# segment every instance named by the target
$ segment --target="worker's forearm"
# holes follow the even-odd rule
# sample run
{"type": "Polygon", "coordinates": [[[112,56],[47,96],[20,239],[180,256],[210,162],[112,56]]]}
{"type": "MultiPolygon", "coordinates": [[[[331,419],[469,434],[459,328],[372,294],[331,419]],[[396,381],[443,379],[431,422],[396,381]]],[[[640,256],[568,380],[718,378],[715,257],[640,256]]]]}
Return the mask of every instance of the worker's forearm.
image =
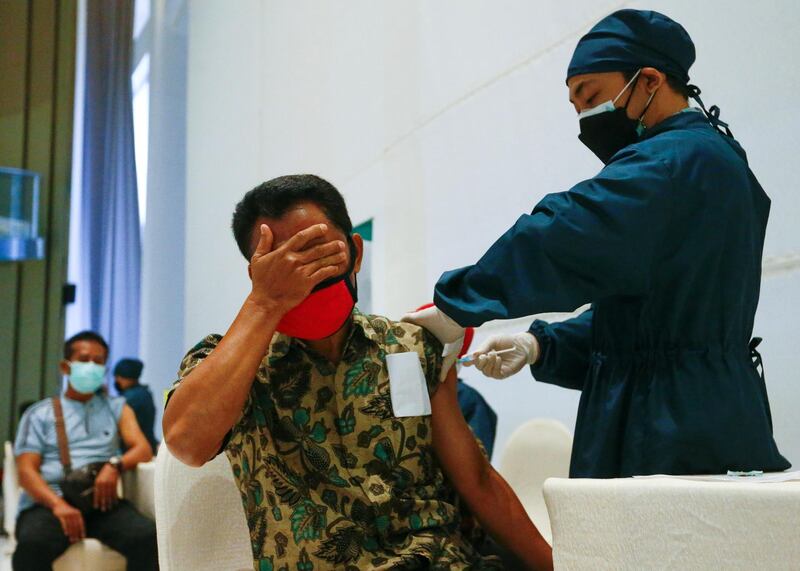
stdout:
{"type": "Polygon", "coordinates": [[[266,308],[253,302],[248,297],[228,331],[218,345],[181,383],[173,394],[165,411],[163,425],[165,439],[171,451],[183,461],[193,465],[200,465],[212,456],[226,434],[237,420],[245,403],[252,383],[282,314],[278,309],[266,308]]]}
{"type": "Polygon", "coordinates": [[[62,497],[55,493],[49,486],[38,471],[31,469],[21,469],[19,473],[19,479],[20,485],[33,500],[35,502],[51,509],[60,502],[64,501],[62,497]]]}
{"type": "Polygon", "coordinates": [[[127,471],[134,469],[140,463],[149,462],[152,458],[153,454],[149,443],[145,441],[127,450],[121,459],[123,470],[127,471]]]}
{"type": "Polygon", "coordinates": [[[480,487],[480,492],[467,499],[468,506],[486,531],[497,541],[524,562],[529,569],[542,570],[552,570],[552,550],[528,516],[514,492],[501,476],[491,467],[480,487]]]}

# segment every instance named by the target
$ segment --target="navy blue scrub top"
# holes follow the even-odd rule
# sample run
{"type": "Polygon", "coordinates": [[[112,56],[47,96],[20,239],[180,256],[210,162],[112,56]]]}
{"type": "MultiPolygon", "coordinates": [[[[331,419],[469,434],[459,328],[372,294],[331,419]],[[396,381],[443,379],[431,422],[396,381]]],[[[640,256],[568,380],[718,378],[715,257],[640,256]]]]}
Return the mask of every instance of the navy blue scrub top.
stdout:
{"type": "Polygon", "coordinates": [[[459,378],[457,384],[457,399],[464,418],[476,437],[484,447],[489,458],[492,458],[496,434],[497,416],[495,412],[477,389],[467,384],[459,378]]]}
{"type": "Polygon", "coordinates": [[[136,384],[121,393],[126,402],[133,410],[140,428],[150,444],[154,455],[157,454],[159,442],[154,436],[155,408],[153,397],[148,385],[136,384]]]}
{"type": "Polygon", "coordinates": [[[524,215],[474,265],[445,273],[436,286],[435,305],[463,326],[476,326],[493,319],[510,319],[543,312],[571,311],[590,302],[593,309],[560,325],[536,321],[530,328],[542,345],[542,358],[531,368],[535,379],[582,391],[570,468],[571,477],[619,477],[654,473],[681,474],[723,473],[729,470],[784,470],[790,466],[775,445],[766,388],[754,362],[750,343],[759,295],[763,242],[771,202],[749,168],[745,153],[736,141],[717,132],[699,111],[678,113],[646,131],[638,142],[619,151],[599,174],[565,192],[547,195],[529,215],[524,215]]]}

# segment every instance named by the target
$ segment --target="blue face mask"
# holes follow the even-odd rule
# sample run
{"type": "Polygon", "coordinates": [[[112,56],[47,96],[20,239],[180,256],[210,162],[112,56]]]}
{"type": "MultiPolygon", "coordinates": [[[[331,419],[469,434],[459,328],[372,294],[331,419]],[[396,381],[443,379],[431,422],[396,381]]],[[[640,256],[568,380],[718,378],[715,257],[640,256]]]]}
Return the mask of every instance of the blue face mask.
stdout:
{"type": "Polygon", "coordinates": [[[77,392],[85,394],[91,394],[97,391],[103,385],[106,371],[105,366],[90,362],[71,362],[70,366],[69,383],[77,392]]]}

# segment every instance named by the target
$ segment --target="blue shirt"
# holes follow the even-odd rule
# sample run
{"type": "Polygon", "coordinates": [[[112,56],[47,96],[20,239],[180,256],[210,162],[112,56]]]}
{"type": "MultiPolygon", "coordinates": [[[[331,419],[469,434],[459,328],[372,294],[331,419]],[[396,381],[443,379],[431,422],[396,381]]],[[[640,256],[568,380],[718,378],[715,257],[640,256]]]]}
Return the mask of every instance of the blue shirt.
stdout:
{"type": "Polygon", "coordinates": [[[158,442],[154,435],[155,407],[152,394],[148,386],[142,385],[135,385],[122,392],[127,403],[133,410],[140,428],[150,444],[154,454],[156,454],[158,449],[158,442]]]}
{"type": "Polygon", "coordinates": [[[468,385],[459,377],[457,387],[457,395],[459,406],[466,421],[475,435],[482,443],[491,460],[496,433],[497,415],[481,394],[474,388],[468,385]]]}
{"type": "MultiPolygon", "coordinates": [[[[72,467],[79,468],[91,463],[105,461],[120,452],[120,441],[118,425],[125,399],[118,397],[111,397],[101,394],[97,394],[84,403],[62,396],[61,398],[72,467]]],[[[27,452],[39,454],[42,459],[40,469],[43,478],[54,492],[61,496],[61,491],[58,484],[64,477],[62,465],[60,459],[52,400],[48,398],[37,403],[28,408],[20,421],[14,445],[15,457],[27,452]]],[[[34,505],[34,500],[23,491],[19,504],[19,512],[34,505]]]]}

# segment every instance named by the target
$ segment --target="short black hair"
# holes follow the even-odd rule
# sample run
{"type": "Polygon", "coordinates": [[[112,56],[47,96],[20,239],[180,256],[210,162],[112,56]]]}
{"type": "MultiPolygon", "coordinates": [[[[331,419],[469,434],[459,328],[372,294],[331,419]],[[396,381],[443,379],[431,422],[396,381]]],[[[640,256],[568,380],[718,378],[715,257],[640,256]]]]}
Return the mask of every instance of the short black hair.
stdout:
{"type": "Polygon", "coordinates": [[[68,361],[71,357],[73,352],[73,344],[80,341],[91,341],[96,342],[104,348],[106,352],[106,356],[108,356],[109,350],[108,345],[102,336],[95,332],[90,330],[84,330],[74,335],[67,340],[64,345],[64,359],[68,361]]]}
{"type": "MultiPolygon", "coordinates": [[[[668,86],[674,91],[688,100],[690,96],[690,91],[686,82],[670,74],[666,74],[666,81],[668,86]]],[[[633,78],[636,72],[634,71],[623,71],[622,73],[625,81],[628,82],[633,78]]]]}
{"type": "Polygon", "coordinates": [[[249,261],[251,257],[251,237],[254,224],[259,217],[280,218],[292,207],[301,202],[310,202],[317,205],[324,213],[331,223],[348,236],[352,233],[352,223],[343,196],[332,184],[318,176],[307,174],[283,176],[269,180],[250,190],[236,206],[232,220],[232,230],[240,252],[249,261]]]}

